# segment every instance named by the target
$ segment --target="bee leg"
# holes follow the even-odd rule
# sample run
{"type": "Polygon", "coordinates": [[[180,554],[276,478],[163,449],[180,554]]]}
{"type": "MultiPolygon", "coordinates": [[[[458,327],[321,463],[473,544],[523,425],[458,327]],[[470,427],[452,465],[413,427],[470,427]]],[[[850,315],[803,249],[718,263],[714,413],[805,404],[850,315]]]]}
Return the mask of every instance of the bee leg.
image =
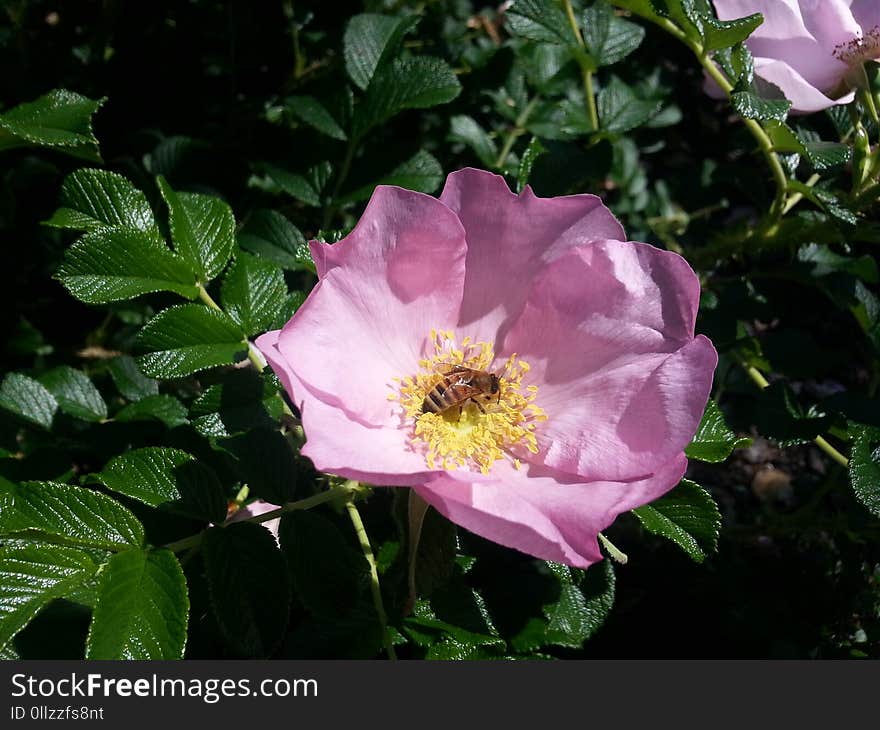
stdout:
{"type": "Polygon", "coordinates": [[[485,415],[487,413],[485,409],[481,403],[477,400],[475,399],[471,399],[473,403],[475,403],[480,411],[481,413],[485,415]]]}
{"type": "Polygon", "coordinates": [[[462,407],[460,404],[458,407],[458,417],[457,421],[460,422],[462,413],[462,407]]]}

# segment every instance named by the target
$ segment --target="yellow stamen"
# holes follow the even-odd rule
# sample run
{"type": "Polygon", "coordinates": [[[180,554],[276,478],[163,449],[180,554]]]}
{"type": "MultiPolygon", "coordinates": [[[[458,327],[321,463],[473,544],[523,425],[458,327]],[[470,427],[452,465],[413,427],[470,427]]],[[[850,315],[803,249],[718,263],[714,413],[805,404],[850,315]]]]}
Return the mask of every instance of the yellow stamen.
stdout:
{"type": "Polygon", "coordinates": [[[418,448],[424,448],[426,464],[432,469],[476,468],[483,473],[488,473],[493,463],[507,455],[517,469],[521,468],[521,461],[511,454],[511,450],[537,453],[538,449],[535,433],[536,425],[548,417],[535,402],[538,391],[537,385],[522,387],[522,380],[531,367],[514,353],[496,372],[499,379],[500,393],[480,400],[482,410],[473,402],[464,403],[462,408],[452,407],[441,413],[422,413],[422,404],[426,396],[452,367],[459,365],[472,369],[490,371],[495,351],[490,343],[474,342],[468,336],[458,345],[452,332],[431,330],[430,341],[435,354],[419,361],[421,372],[401,378],[398,392],[390,394],[389,399],[400,401],[407,424],[412,424],[412,443],[418,448]]]}

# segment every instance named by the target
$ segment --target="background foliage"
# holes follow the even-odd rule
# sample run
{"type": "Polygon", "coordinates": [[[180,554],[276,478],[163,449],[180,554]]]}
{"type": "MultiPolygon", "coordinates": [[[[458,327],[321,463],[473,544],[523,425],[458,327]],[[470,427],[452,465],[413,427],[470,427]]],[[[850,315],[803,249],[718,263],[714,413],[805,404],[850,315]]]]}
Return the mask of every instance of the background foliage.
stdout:
{"type": "Polygon", "coordinates": [[[390,183],[436,194],[447,172],[469,164],[503,173],[515,190],[528,183],[542,196],[588,191],[602,195],[631,237],[682,253],[702,277],[703,299],[698,329],[711,337],[722,355],[709,408],[692,446],[689,478],[662,500],[620,518],[607,535],[630,556],[626,566],[606,560],[584,572],[536,560],[490,544],[428,513],[418,555],[419,602],[408,612],[406,503],[401,489],[359,492],[356,501],[375,553],[392,635],[400,656],[421,658],[662,656],[848,657],[880,654],[880,462],[878,246],[875,126],[862,107],[787,119],[787,104],[758,95],[742,43],[758,20],[719,23],[704,0],[563,2],[527,0],[495,7],[467,0],[346,2],[53,2],[7,0],[0,19],[0,111],[0,234],[9,265],[4,269],[5,330],[0,410],[0,652],[11,657],[375,657],[382,653],[382,631],[371,599],[369,571],[342,499],[283,517],[277,546],[267,530],[246,521],[200,533],[255,497],[277,504],[322,497],[331,482],[297,454],[303,436],[270,371],[259,372],[248,339],[289,319],[316,279],[305,240],[335,240],[349,230],[376,184],[390,183]],[[711,53],[732,83],[730,101],[705,96],[701,64],[711,53]],[[771,141],[773,152],[758,153],[754,126],[771,141]]]}

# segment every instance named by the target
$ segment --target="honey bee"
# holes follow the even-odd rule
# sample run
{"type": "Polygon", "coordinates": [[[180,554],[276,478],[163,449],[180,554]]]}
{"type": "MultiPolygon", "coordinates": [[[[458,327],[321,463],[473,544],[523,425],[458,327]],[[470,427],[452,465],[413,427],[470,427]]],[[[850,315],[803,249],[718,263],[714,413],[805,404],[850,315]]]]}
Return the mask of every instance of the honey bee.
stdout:
{"type": "Polygon", "coordinates": [[[422,413],[431,412],[441,414],[454,407],[459,408],[459,419],[463,407],[470,402],[474,403],[482,413],[486,413],[481,401],[496,396],[500,399],[500,384],[498,376],[494,373],[466,367],[462,365],[456,365],[442,375],[442,379],[428,392],[422,403],[422,413]]]}

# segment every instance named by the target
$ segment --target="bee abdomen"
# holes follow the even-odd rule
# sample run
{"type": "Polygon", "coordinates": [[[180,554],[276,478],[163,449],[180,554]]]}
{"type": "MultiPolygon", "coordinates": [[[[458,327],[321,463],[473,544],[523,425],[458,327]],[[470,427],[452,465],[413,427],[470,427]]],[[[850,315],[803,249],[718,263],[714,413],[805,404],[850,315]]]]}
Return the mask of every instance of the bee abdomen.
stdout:
{"type": "Polygon", "coordinates": [[[445,396],[446,390],[444,384],[440,383],[427,393],[422,404],[422,412],[425,413],[431,412],[440,413],[450,407],[453,404],[448,402],[445,396]]]}

